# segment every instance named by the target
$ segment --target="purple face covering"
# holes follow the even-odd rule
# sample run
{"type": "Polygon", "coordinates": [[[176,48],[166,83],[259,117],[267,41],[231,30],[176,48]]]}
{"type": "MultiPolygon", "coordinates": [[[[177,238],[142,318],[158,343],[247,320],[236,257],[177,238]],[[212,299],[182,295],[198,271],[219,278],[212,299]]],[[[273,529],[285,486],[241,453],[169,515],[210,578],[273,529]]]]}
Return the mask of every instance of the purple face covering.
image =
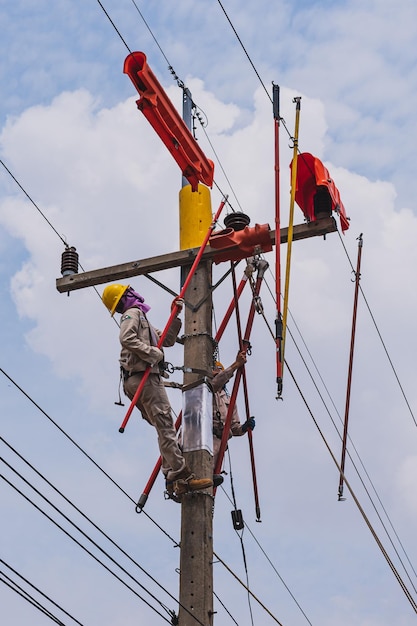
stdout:
{"type": "Polygon", "coordinates": [[[121,312],[124,313],[128,309],[134,307],[138,308],[145,314],[149,311],[151,307],[144,302],[144,298],[130,287],[122,297],[120,302],[122,310],[121,312]]]}

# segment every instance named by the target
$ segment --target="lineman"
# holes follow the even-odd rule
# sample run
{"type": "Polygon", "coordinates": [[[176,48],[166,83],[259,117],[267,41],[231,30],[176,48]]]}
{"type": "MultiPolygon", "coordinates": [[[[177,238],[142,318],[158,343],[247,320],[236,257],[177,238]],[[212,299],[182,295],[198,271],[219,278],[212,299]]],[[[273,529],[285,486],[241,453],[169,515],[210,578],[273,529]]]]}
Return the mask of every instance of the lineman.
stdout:
{"type": "MultiPolygon", "coordinates": [[[[238,353],[236,359],[226,370],[220,362],[216,362],[213,371],[213,378],[211,383],[213,391],[213,467],[216,468],[219,451],[230,400],[225,386],[232,377],[237,369],[246,363],[246,353],[243,351],[238,353]]],[[[236,406],[234,406],[228,437],[229,440],[232,436],[243,436],[250,428],[251,432],[255,426],[255,418],[251,417],[241,425],[236,406]]],[[[215,475],[214,479],[215,485],[220,482],[221,476],[215,475]]]]}
{"type": "MultiPolygon", "coordinates": [[[[142,415],[143,419],[156,428],[162,464],[162,471],[165,477],[167,495],[175,499],[188,491],[202,490],[211,487],[213,483],[211,478],[196,478],[186,463],[178,443],[171,413],[171,408],[166,391],[161,379],[158,363],[163,361],[164,353],[156,346],[161,333],[149,323],[147,316],[150,306],[145,303],[144,298],[129,285],[113,284],[105,288],[102,295],[103,302],[112,315],[116,312],[121,314],[119,339],[121,344],[120,362],[124,383],[124,392],[132,400],[146,370],[150,366],[150,373],[136,404],[142,415]]],[[[167,347],[174,345],[176,338],[181,327],[181,320],[175,316],[163,344],[167,347]]],[[[173,304],[182,308],[183,301],[177,298],[173,304]]]]}

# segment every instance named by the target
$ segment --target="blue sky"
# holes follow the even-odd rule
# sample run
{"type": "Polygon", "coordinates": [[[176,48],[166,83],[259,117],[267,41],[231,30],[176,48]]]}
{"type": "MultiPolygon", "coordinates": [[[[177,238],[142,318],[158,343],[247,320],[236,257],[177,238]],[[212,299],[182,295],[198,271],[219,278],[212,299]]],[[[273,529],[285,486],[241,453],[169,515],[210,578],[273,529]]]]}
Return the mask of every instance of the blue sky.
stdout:
{"type": "MultiPolygon", "coordinates": [[[[216,165],[212,204],[215,211],[224,192],[257,223],[274,223],[272,81],[280,85],[282,115],[290,135],[294,127],[294,96],[301,96],[300,148],[324,160],[341,193],[352,226],[342,240],[337,233],[293,246],[287,361],[318,424],[337,458],[341,443],[328,413],[339,426],[344,412],[353,296],[352,267],[356,265],[357,237],[363,232],[362,289],[359,305],[350,416],[351,452],[361,477],[347,460],[347,474],[359,501],[416,601],[415,546],[417,469],[414,370],[416,293],[415,288],[417,218],[414,198],[417,88],[416,61],[417,9],[413,1],[298,2],[222,2],[252,62],[252,66],[217,2],[107,2],[104,6],[130,50],[144,50],[150,66],[180,110],[182,93],[166,66],[171,65],[209,121],[204,133],[197,124],[198,142],[216,165]],[[360,479],[373,494],[374,510],[360,479]]],[[[59,515],[15,475],[14,468],[106,549],[170,609],[176,603],[113,547],[12,451],[13,447],[177,598],[179,553],[170,539],[179,540],[180,508],[162,498],[163,484],[159,479],[145,509],[165,534],[146,515],[135,515],[134,506],[158,455],[153,431],[135,415],[122,437],[117,431],[125,412],[117,406],[118,331],[93,289],[65,295],[55,291],[64,240],[77,247],[83,267],[90,270],[178,249],[178,192],[182,183],[179,168],[135,106],[136,92],[122,71],[127,49],[97,1],[13,1],[0,4],[1,48],[0,157],[58,232],[54,232],[3,167],[0,178],[1,390],[2,474],[58,520],[59,515]],[[130,497],[126,497],[55,425],[60,426],[130,497]],[[39,406],[33,404],[4,372],[39,406]]],[[[284,382],[284,402],[275,401],[274,346],[264,321],[257,316],[252,339],[253,350],[247,366],[252,410],[257,420],[254,440],[263,523],[256,524],[246,440],[230,442],[237,500],[247,523],[244,535],[251,589],[282,624],[385,626],[414,624],[415,614],[372,537],[350,494],[344,504],[337,502],[338,473],[288,370],[284,382]]],[[[83,624],[104,624],[161,624],[161,617],[117,581],[2,479],[2,560],[45,592],[83,624]]],[[[230,479],[216,497],[214,549],[219,556],[245,581],[240,543],[230,521],[230,479]]],[[[215,566],[215,589],[238,624],[250,624],[246,593],[218,562],[215,566]]],[[[3,584],[0,599],[7,624],[45,625],[51,621],[3,584]]],[[[172,297],[143,277],[133,283],[151,305],[151,321],[163,328],[172,297]]],[[[288,220],[290,140],[281,128],[281,185],[283,224],[288,220]]],[[[236,331],[232,324],[221,347],[221,361],[232,362],[236,352],[236,331]]],[[[217,324],[232,297],[229,283],[214,294],[217,324]]],[[[275,306],[266,287],[263,294],[266,320],[273,326],[275,306]]],[[[179,274],[173,270],[156,277],[178,292],[179,274]]],[[[254,624],[275,623],[252,601],[254,624]]],[[[219,603],[215,623],[234,623],[219,603]]],[[[274,254],[269,254],[268,286],[273,290],[274,254]]],[[[181,365],[182,353],[177,345],[169,354],[171,362],[181,365]]],[[[179,392],[171,392],[173,409],[181,408],[179,392]]],[[[250,304],[246,294],[241,302],[243,318],[250,304]]],[[[123,573],[122,577],[142,595],[147,595],[123,573]]],[[[214,268],[215,280],[223,274],[222,266],[214,268]]],[[[296,223],[302,223],[302,213],[296,208],[296,223]]],[[[73,622],[56,611],[65,624],[73,622]]]]}

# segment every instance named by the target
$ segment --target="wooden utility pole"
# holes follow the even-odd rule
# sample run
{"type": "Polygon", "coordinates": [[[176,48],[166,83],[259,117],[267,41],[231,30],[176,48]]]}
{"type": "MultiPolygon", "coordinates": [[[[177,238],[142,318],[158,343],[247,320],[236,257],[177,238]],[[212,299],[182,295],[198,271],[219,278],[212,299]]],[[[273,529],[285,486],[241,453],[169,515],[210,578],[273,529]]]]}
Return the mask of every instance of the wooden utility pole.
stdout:
{"type": "MultiPolygon", "coordinates": [[[[181,511],[180,591],[180,602],[179,623],[183,626],[195,626],[196,622],[194,616],[203,624],[208,626],[212,624],[213,605],[213,578],[212,563],[213,555],[212,516],[213,504],[212,495],[206,491],[187,494],[182,498],[181,511]]],[[[211,371],[213,362],[213,345],[211,337],[212,301],[210,290],[212,269],[210,261],[201,264],[195,273],[187,293],[185,315],[184,363],[187,367],[211,371]]],[[[213,460],[209,452],[203,449],[184,453],[187,463],[193,470],[197,477],[211,477],[213,473],[213,460]]],[[[184,377],[185,386],[195,381],[197,374],[186,373],[184,377]]]]}
{"type": "MultiPolygon", "coordinates": [[[[213,572],[212,567],[213,555],[212,516],[213,504],[212,495],[209,491],[195,492],[183,496],[181,506],[180,593],[179,623],[183,626],[195,626],[197,618],[201,624],[211,626],[213,613],[213,572]]],[[[212,321],[212,260],[206,260],[198,265],[186,294],[184,341],[184,365],[188,368],[211,373],[213,364],[212,321]]],[[[182,182],[183,187],[180,194],[180,248],[191,245],[200,245],[207,229],[207,222],[211,222],[211,203],[209,190],[199,185],[197,192],[192,192],[188,184],[188,180],[183,177],[182,182]]],[[[213,473],[213,459],[208,449],[197,449],[187,441],[187,429],[183,433],[184,455],[188,466],[192,468],[197,477],[211,477],[213,473]]],[[[183,89],[183,120],[190,131],[192,123],[192,98],[188,89],[183,89]]],[[[184,373],[184,388],[195,383],[202,374],[184,373]]],[[[191,269],[191,264],[182,268],[183,278],[182,282],[191,269]]],[[[210,420],[211,451],[213,447],[211,427],[212,414],[209,415],[204,418],[210,420]]],[[[191,406],[192,420],[199,421],[191,406]]]]}

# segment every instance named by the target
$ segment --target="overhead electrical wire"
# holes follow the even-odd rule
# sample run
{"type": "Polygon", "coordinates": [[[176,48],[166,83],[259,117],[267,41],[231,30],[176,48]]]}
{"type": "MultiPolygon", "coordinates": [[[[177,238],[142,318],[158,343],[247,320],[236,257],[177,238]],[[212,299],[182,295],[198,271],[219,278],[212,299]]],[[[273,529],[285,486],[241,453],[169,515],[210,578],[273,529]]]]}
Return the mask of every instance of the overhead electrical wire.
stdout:
{"type": "MultiPolygon", "coordinates": [[[[252,65],[253,65],[251,60],[244,47],[239,37],[238,38],[242,46],[245,51],[246,54],[252,65]]],[[[411,410],[411,407],[408,405],[410,410],[410,412],[416,425],[417,425],[417,423],[411,410]]],[[[222,5],[219,0],[219,3],[222,9],[226,15],[228,19],[229,19],[222,5]]],[[[398,382],[402,391],[403,391],[402,387],[398,378],[397,376],[397,378],[398,382]]],[[[102,7],[106,14],[108,13],[104,10],[104,8],[99,0],[98,1],[99,3],[102,7]]],[[[55,231],[63,242],[65,243],[65,242],[59,234],[55,231]]],[[[129,49],[121,36],[119,32],[119,35],[122,39],[122,40],[125,44],[128,49],[129,51],[129,49]]],[[[260,79],[259,75],[256,71],[255,67],[253,66],[254,69],[257,74],[258,78],[260,79]]],[[[387,352],[387,355],[389,359],[392,366],[393,367],[392,363],[388,354],[387,352]]],[[[404,391],[403,394],[406,400],[407,404],[409,403],[408,402],[406,397],[405,396],[404,391]]],[[[232,24],[231,25],[232,27],[234,31],[235,31],[235,30],[232,24]]],[[[396,374],[394,367],[393,369],[395,374],[396,374]]],[[[136,6],[135,2],[132,0],[135,5],[136,6]]],[[[263,84],[264,88],[266,87],[263,84]]],[[[379,329],[376,326],[377,330],[379,329]]],[[[3,373],[5,372],[2,369],[3,373]]],[[[115,30],[118,32],[117,30],[117,29],[115,30]]],[[[236,31],[235,33],[237,35],[236,31]]],[[[6,170],[8,169],[6,168],[5,168],[6,170]]],[[[114,26],[113,22],[112,23],[114,26]]],[[[261,82],[263,85],[262,81],[261,82]]],[[[4,165],[3,162],[2,164],[4,165]]],[[[112,482],[114,482],[113,480],[112,482]]],[[[126,493],[125,495],[127,495],[126,493]]],[[[162,50],[161,51],[162,53],[162,50]]],[[[266,92],[266,89],[265,90],[266,92]]]]}
{"type": "Polygon", "coordinates": [[[2,159],[0,159],[0,163],[24,194],[31,203],[44,219],[55,233],[64,245],[66,246],[68,245],[66,241],[63,237],[57,230],[28,193],[22,185],[17,179],[11,171],[6,165],[2,159]]]}
{"type": "MultiPolygon", "coordinates": [[[[362,287],[360,286],[360,290],[363,296],[364,300],[372,319],[379,337],[396,379],[415,425],[417,426],[417,421],[399,378],[395,368],[382,337],[364,293],[362,287]]],[[[217,0],[230,25],[238,40],[263,88],[272,104],[272,99],[265,86],[253,62],[226,11],[221,1],[217,0]]],[[[339,229],[338,231],[339,237],[353,271],[355,270],[350,259],[343,241],[339,229]]],[[[285,123],[282,124],[291,138],[291,135],[285,125],[285,123]]]]}
{"type": "MultiPolygon", "coordinates": [[[[168,66],[168,69],[175,79],[178,86],[185,91],[185,84],[183,80],[179,78],[168,58],[141,11],[134,0],[131,0],[141,18],[166,62],[168,66]]],[[[219,166],[223,173],[233,195],[239,207],[242,210],[239,200],[232,186],[220,159],[205,129],[205,126],[202,122],[199,115],[197,115],[202,128],[219,166]]],[[[128,45],[108,13],[100,0],[96,0],[109,20],[118,35],[126,47],[130,54],[132,53],[128,45]]],[[[214,184],[224,198],[228,195],[224,193],[214,180],[214,184]]],[[[192,108],[202,110],[192,98],[192,108]]],[[[227,203],[233,211],[234,210],[228,199],[227,203]]]]}
{"type": "MultiPolygon", "coordinates": [[[[375,328],[381,342],[383,348],[393,372],[407,406],[415,426],[417,426],[417,421],[399,378],[397,372],[381,334],[369,304],[364,293],[363,289],[361,285],[359,285],[359,288],[364,300],[366,306],[370,315],[375,328]]],[[[339,231],[338,230],[340,240],[350,264],[353,272],[354,270],[353,265],[348,254],[347,250],[339,231]]]]}
{"type": "Polygon", "coordinates": [[[213,595],[217,600],[229,616],[236,625],[239,626],[239,623],[235,620],[233,616],[227,608],[223,602],[216,593],[217,592],[213,591],[213,595]]]}
{"type": "MultiPolygon", "coordinates": [[[[116,487],[133,503],[135,503],[135,501],[106,471],[102,469],[98,463],[86,452],[39,406],[10,376],[0,367],[0,371],[7,377],[9,381],[13,383],[26,398],[32,402],[37,409],[41,411],[44,416],[67,438],[80,452],[86,456],[89,461],[93,463],[96,468],[103,473],[106,478],[116,487]]],[[[169,538],[171,542],[178,546],[178,543],[150,516],[147,513],[146,516],[169,538]]],[[[18,454],[1,436],[0,439],[4,443],[17,454],[18,454]]],[[[142,569],[140,565],[135,561],[126,553],[123,553],[140,568],[142,569]]],[[[37,472],[49,485],[55,489],[51,483],[39,473],[37,472]]],[[[75,508],[77,508],[62,494],[60,494],[75,508]]],[[[21,458],[29,465],[30,465],[22,456],[21,458]]],[[[145,570],[141,570],[149,576],[150,576],[145,570]]],[[[3,459],[0,459],[2,461],[8,465],[3,459]]],[[[79,514],[83,514],[79,510],[79,514]]],[[[110,541],[112,540],[106,536],[110,541]]],[[[101,530],[97,527],[98,530],[101,530]]]]}
{"type": "MultiPolygon", "coordinates": [[[[110,480],[132,503],[136,501],[128,495],[92,458],[89,454],[84,451],[47,413],[23,390],[17,384],[1,367],[0,370],[23,394],[27,398],[34,404],[37,409],[41,411],[43,415],[57,427],[61,433],[69,439],[72,444],[94,464],[96,468],[104,474],[106,478],[110,480]]],[[[179,546],[178,542],[173,539],[154,519],[143,510],[141,512],[169,539],[175,547],[179,546]]],[[[12,487],[21,494],[23,498],[30,502],[53,523],[59,527],[59,525],[44,512],[24,494],[4,477],[1,477],[12,487]]],[[[0,439],[7,443],[1,436],[0,439]]],[[[87,552],[89,551],[81,545],[87,552]]],[[[67,534],[63,528],[62,531],[67,534]]],[[[78,543],[76,539],[73,540],[78,543]]],[[[105,565],[102,566],[107,569],[105,565]]],[[[118,578],[115,573],[116,578],[118,578]]]]}
{"type": "MultiPolygon", "coordinates": [[[[106,533],[84,513],[39,471],[28,461],[12,446],[2,437],[0,435],[0,440],[38,476],[62,498],[80,515],[87,521],[107,540],[125,556],[132,563],[155,584],[175,601],[177,602],[177,599],[171,594],[142,566],[134,559],[106,533]]],[[[9,464],[4,461],[9,467],[9,464]]],[[[92,540],[88,537],[90,541],[92,540]]]]}
{"type": "Polygon", "coordinates": [[[216,558],[225,568],[239,583],[250,595],[263,609],[279,626],[284,626],[274,615],[260,600],[235,573],[215,551],[213,554],[216,558]]]}
{"type": "Polygon", "coordinates": [[[121,491],[132,503],[136,502],[95,460],[86,452],[83,449],[71,436],[67,434],[64,430],[43,408],[26,392],[24,390],[4,369],[0,367],[0,372],[24,395],[47,419],[77,448],[99,471],[105,475],[107,479],[111,481],[115,487],[121,491]]]}
{"type": "MultiPolygon", "coordinates": [[[[222,9],[232,28],[248,59],[254,70],[263,87],[269,98],[272,101],[269,94],[264,85],[261,78],[254,65],[250,57],[239,36],[231,21],[224,8],[220,0],[218,0],[219,4],[222,9]]],[[[416,421],[406,398],[404,392],[403,393],[406,401],[414,421],[417,425],[416,421]]],[[[396,376],[401,389],[403,391],[402,387],[397,376],[396,376]]],[[[395,375],[396,373],[393,367],[395,375]]],[[[390,356],[387,354],[388,358],[390,356]]],[[[391,360],[389,359],[392,364],[391,360]]],[[[285,128],[285,123],[284,126],[285,128]]]]}
{"type": "MultiPolygon", "coordinates": [[[[355,463],[348,449],[347,454],[359,479],[382,526],[400,562],[409,581],[413,588],[417,594],[417,590],[397,549],[391,536],[363,479],[358,468],[355,463]]],[[[416,576],[415,570],[401,541],[384,506],[368,473],[359,455],[358,451],[354,448],[360,462],[382,508],[404,553],[406,558],[416,576]]],[[[341,440],[342,440],[342,435],[337,427],[320,391],[311,373],[305,360],[300,351],[294,338],[289,329],[287,330],[292,339],[302,361],[323,404],[341,440]]],[[[349,442],[354,446],[349,435],[349,442]]]]}
{"type": "MultiPolygon", "coordinates": [[[[401,587],[413,610],[417,613],[417,603],[412,596],[395,566],[384,547],[382,543],[354,492],[350,484],[344,474],[344,482],[350,493],[356,505],[371,533],[390,568],[401,587]]],[[[340,474],[341,472],[341,468],[326,439],[311,409],[308,404],[304,395],[292,371],[286,362],[286,366],[295,385],[322,439],[331,457],[340,474]]]]}
{"type": "MultiPolygon", "coordinates": [[[[60,530],[99,564],[112,575],[150,608],[166,621],[170,623],[166,617],[147,600],[142,596],[100,559],[54,519],[22,491],[1,473],[0,478],[35,508],[60,530]]],[[[47,498],[18,472],[2,459],[1,459],[16,475],[39,496],[43,499],[81,534],[86,538],[113,563],[115,564],[142,589],[148,593],[161,607],[168,611],[167,607],[153,594],[148,590],[124,568],[119,564],[102,548],[64,514],[47,498]]]]}
{"type": "MultiPolygon", "coordinates": [[[[242,553],[243,565],[244,565],[246,580],[246,585],[248,589],[250,588],[248,568],[245,547],[243,539],[244,528],[245,526],[243,522],[243,527],[239,531],[234,523],[235,532],[239,539],[242,553]]],[[[230,452],[229,448],[227,448],[227,452],[229,463],[229,467],[230,481],[232,497],[232,502],[234,509],[234,513],[238,512],[235,493],[234,486],[234,482],[233,475],[230,452]]],[[[252,607],[251,604],[251,597],[248,592],[248,605],[251,622],[252,626],[254,624],[252,607]]]]}
{"type": "MultiPolygon", "coordinates": [[[[136,501],[132,498],[95,462],[90,455],[83,450],[40,406],[23,390],[19,387],[15,381],[0,368],[0,370],[32,403],[58,428],[60,432],[70,440],[72,444],[76,446],[78,450],[84,454],[95,466],[98,469],[104,474],[106,478],[110,480],[132,503],[136,501]]],[[[156,525],[157,528],[166,535],[175,546],[179,545],[155,520],[144,511],[140,511],[145,514],[149,520],[156,525]]],[[[1,436],[0,439],[10,447],[4,439],[1,436]]],[[[24,494],[21,495],[27,499],[24,494]]],[[[44,512],[44,515],[48,516],[44,512]]],[[[34,505],[37,509],[36,505],[34,505]]]]}
{"type": "MultiPolygon", "coordinates": [[[[44,597],[46,600],[52,604],[73,621],[80,626],[84,625],[77,619],[59,605],[26,578],[18,572],[12,567],[2,559],[0,557],[0,563],[6,567],[16,576],[22,580],[40,595],[44,597]]],[[[22,591],[22,595],[26,595],[34,600],[34,605],[39,603],[26,591],[3,572],[0,573],[19,589],[22,591]]]]}
{"type": "MultiPolygon", "coordinates": [[[[405,557],[415,576],[417,576],[416,571],[388,513],[385,508],[373,482],[354,444],[349,436],[349,441],[356,454],[361,465],[391,528],[405,557]]],[[[355,471],[367,495],[396,554],[411,585],[417,591],[402,558],[399,553],[392,538],[364,481],[348,449],[347,453],[355,471]]],[[[302,353],[289,327],[288,332],[319,396],[340,439],[342,440],[342,436],[323,397],[302,353]]],[[[310,357],[322,383],[342,424],[343,421],[332,398],[330,393],[312,356],[308,349],[300,330],[296,325],[294,318],[291,316],[306,349],[310,357]]],[[[274,300],[274,296],[266,281],[268,291],[274,300]]],[[[268,323],[264,314],[264,320],[268,326],[268,323]]],[[[269,327],[270,334],[273,335],[272,329],[269,327]]]]}
{"type": "Polygon", "coordinates": [[[11,581],[11,579],[0,572],[0,581],[20,596],[26,601],[37,609],[47,617],[53,621],[60,626],[66,626],[63,622],[44,606],[15,582],[11,581]]]}
{"type": "Polygon", "coordinates": [[[258,79],[271,103],[272,105],[272,99],[262,80],[260,75],[255,66],[240,37],[237,31],[227,13],[221,1],[219,0],[217,1],[222,10],[233,31],[243,50],[248,60],[258,79]]]}
{"type": "MultiPolygon", "coordinates": [[[[366,522],[385,557],[393,572],[409,599],[412,598],[391,560],[383,547],[383,546],[359,503],[350,486],[349,485],[349,490],[351,493],[366,522]]],[[[392,545],[407,576],[410,581],[411,585],[415,588],[401,558],[400,557],[384,524],[382,523],[384,529],[388,536],[392,545]]],[[[298,385],[292,373],[291,375],[298,389],[318,429],[318,423],[317,423],[298,385]]],[[[275,339],[274,334],[268,322],[262,309],[262,314],[272,338],[275,339]]],[[[319,428],[319,431],[329,451],[331,452],[330,447],[319,428]]],[[[339,465],[336,460],[337,466],[340,474],[344,476],[339,465]]],[[[375,509],[375,505],[371,497],[371,502],[375,509]]],[[[357,469],[354,464],[354,466],[357,472],[357,469]]],[[[366,489],[368,495],[369,497],[369,493],[366,489]]],[[[333,454],[331,453],[334,460],[333,454]]],[[[379,515],[377,516],[381,519],[379,515]]]]}
{"type": "MultiPolygon", "coordinates": [[[[31,203],[47,223],[65,246],[68,249],[68,244],[64,237],[60,234],[51,222],[33,199],[11,171],[6,165],[3,160],[0,159],[0,163],[24,194],[31,203]]],[[[93,286],[94,291],[101,300],[101,296],[96,286],[93,286]]],[[[84,272],[85,270],[82,265],[78,259],[78,267],[84,272]]],[[[119,326],[119,322],[113,317],[113,321],[119,326]]]]}
{"type": "MultiPolygon", "coordinates": [[[[390,558],[364,510],[350,485],[347,481],[345,476],[325,437],[318,424],[318,423],[303,394],[292,371],[290,370],[291,377],[317,429],[339,472],[342,476],[351,495],[363,518],[382,553],[393,573],[403,590],[413,609],[417,612],[417,605],[395,566],[390,558]]],[[[274,335],[265,317],[264,318],[269,330],[273,339],[274,335]]],[[[408,578],[414,588],[415,588],[406,570],[405,570],[408,578]]],[[[401,564],[404,569],[404,562],[400,559],[401,564]]],[[[394,548],[397,555],[398,557],[398,551],[394,548]]],[[[383,525],[385,532],[387,532],[385,526],[383,525]]],[[[288,367],[286,360],[285,362],[286,367],[288,367]]]]}
{"type": "MultiPolygon", "coordinates": [[[[369,493],[364,484],[359,472],[354,464],[353,464],[363,485],[370,500],[374,508],[377,513],[382,525],[399,560],[413,588],[416,589],[405,566],[404,563],[399,554],[386,527],[383,522],[369,493]]],[[[272,338],[274,338],[274,335],[266,319],[264,312],[263,307],[260,307],[260,311],[263,316],[266,323],[269,329],[272,338]]],[[[344,476],[342,469],[338,465],[339,469],[340,475],[344,476]]],[[[333,420],[332,420],[335,427],[340,437],[341,436],[333,420]]],[[[253,280],[251,277],[251,285],[253,290],[253,280]]],[[[309,371],[304,359],[303,359],[308,371],[309,371]]],[[[324,400],[319,392],[320,397],[324,400]]],[[[312,377],[314,384],[316,383],[312,377]]],[[[399,544],[403,547],[401,543],[399,544]]]]}
{"type": "MultiPolygon", "coordinates": [[[[257,545],[262,553],[265,557],[279,579],[286,590],[289,594],[296,605],[308,623],[313,626],[310,620],[293,593],[279,572],[266,551],[261,545],[259,541],[257,540],[255,535],[246,521],[245,522],[245,526],[257,545]]],[[[232,497],[228,494],[223,484],[221,489],[233,507],[233,501],[232,497]]]]}

